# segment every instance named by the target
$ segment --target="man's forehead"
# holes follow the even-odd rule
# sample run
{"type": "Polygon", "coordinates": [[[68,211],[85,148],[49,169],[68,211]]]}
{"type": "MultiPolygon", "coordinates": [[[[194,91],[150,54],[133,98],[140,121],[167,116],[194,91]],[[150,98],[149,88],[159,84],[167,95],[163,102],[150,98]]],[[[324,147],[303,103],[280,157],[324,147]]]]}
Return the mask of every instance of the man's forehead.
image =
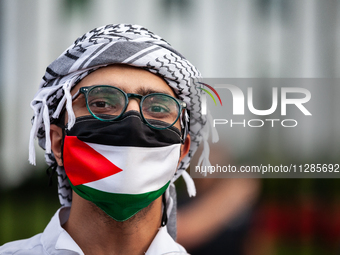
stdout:
{"type": "Polygon", "coordinates": [[[173,90],[166,82],[163,78],[143,68],[135,67],[127,65],[111,65],[96,70],[81,80],[72,90],[72,94],[75,94],[82,87],[97,85],[108,85],[117,87],[121,89],[127,93],[134,93],[142,95],[146,95],[152,93],[162,93],[177,97],[173,90]]]}

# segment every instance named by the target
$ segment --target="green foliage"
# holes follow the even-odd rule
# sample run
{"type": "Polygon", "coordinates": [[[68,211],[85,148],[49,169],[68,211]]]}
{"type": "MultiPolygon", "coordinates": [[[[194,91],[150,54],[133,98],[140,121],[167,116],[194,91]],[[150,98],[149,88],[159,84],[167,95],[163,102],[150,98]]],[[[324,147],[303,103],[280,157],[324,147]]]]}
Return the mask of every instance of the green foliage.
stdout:
{"type": "Polygon", "coordinates": [[[27,238],[42,232],[56,211],[60,206],[57,193],[57,182],[55,179],[51,188],[47,186],[48,180],[47,175],[35,174],[19,187],[13,189],[0,191],[0,245],[10,241],[27,238]]]}

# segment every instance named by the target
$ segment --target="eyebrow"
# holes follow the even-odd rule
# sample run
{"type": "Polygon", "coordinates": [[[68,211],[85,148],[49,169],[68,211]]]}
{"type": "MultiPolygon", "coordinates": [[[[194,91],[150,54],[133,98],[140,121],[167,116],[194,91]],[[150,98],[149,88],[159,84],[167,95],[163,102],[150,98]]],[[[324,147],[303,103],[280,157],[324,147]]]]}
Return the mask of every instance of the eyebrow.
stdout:
{"type": "Polygon", "coordinates": [[[162,90],[157,90],[146,88],[140,88],[136,90],[137,94],[139,94],[143,96],[153,93],[162,93],[172,96],[168,91],[162,90]]]}

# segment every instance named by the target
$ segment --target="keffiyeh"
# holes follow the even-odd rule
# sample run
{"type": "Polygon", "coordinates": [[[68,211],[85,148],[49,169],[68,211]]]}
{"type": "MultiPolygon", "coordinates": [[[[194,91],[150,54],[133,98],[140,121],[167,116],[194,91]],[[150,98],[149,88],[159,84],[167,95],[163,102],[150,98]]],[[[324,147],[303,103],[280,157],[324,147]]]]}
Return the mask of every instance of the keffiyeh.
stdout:
{"type": "MultiPolygon", "coordinates": [[[[209,164],[208,156],[209,150],[207,143],[207,137],[210,131],[206,116],[202,116],[198,90],[190,88],[193,78],[201,77],[199,71],[178,52],[171,47],[165,40],[139,25],[117,24],[119,25],[109,25],[97,28],[90,31],[77,39],[72,45],[47,67],[46,72],[40,84],[39,90],[30,104],[34,111],[33,124],[30,136],[30,152],[29,161],[35,165],[34,139],[38,138],[40,146],[46,150],[45,158],[48,164],[52,165],[55,161],[51,148],[50,133],[50,123],[58,118],[65,104],[68,115],[68,128],[72,127],[75,122],[75,118],[72,108],[72,99],[70,91],[76,84],[88,74],[101,67],[113,64],[126,64],[142,68],[162,77],[174,91],[178,98],[187,103],[190,116],[190,128],[191,144],[189,153],[180,163],[172,182],[182,175],[185,180],[190,196],[194,196],[196,191],[192,179],[186,171],[191,159],[202,139],[204,140],[204,147],[201,160],[205,164],[209,164]]],[[[58,167],[58,193],[61,204],[66,206],[72,203],[72,193],[63,167],[58,167]]],[[[168,214],[170,216],[173,200],[170,195],[173,185],[166,191],[168,214]]]]}

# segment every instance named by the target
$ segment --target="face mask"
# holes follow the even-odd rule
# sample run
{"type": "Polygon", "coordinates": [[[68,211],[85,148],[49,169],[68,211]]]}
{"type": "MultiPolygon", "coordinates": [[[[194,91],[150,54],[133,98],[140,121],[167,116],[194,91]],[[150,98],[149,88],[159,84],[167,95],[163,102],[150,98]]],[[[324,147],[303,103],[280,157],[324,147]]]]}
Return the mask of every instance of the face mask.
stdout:
{"type": "MultiPolygon", "coordinates": [[[[112,122],[106,122],[100,121],[91,116],[78,117],[75,124],[71,129],[66,131],[63,147],[63,162],[66,173],[72,188],[78,195],[87,200],[91,201],[114,219],[118,221],[125,221],[147,206],[165,192],[176,170],[180,154],[180,133],[178,129],[173,127],[162,130],[153,129],[144,124],[138,112],[129,111],[119,120],[112,122]]],[[[158,125],[163,125],[161,121],[156,121],[158,125]]]]}

